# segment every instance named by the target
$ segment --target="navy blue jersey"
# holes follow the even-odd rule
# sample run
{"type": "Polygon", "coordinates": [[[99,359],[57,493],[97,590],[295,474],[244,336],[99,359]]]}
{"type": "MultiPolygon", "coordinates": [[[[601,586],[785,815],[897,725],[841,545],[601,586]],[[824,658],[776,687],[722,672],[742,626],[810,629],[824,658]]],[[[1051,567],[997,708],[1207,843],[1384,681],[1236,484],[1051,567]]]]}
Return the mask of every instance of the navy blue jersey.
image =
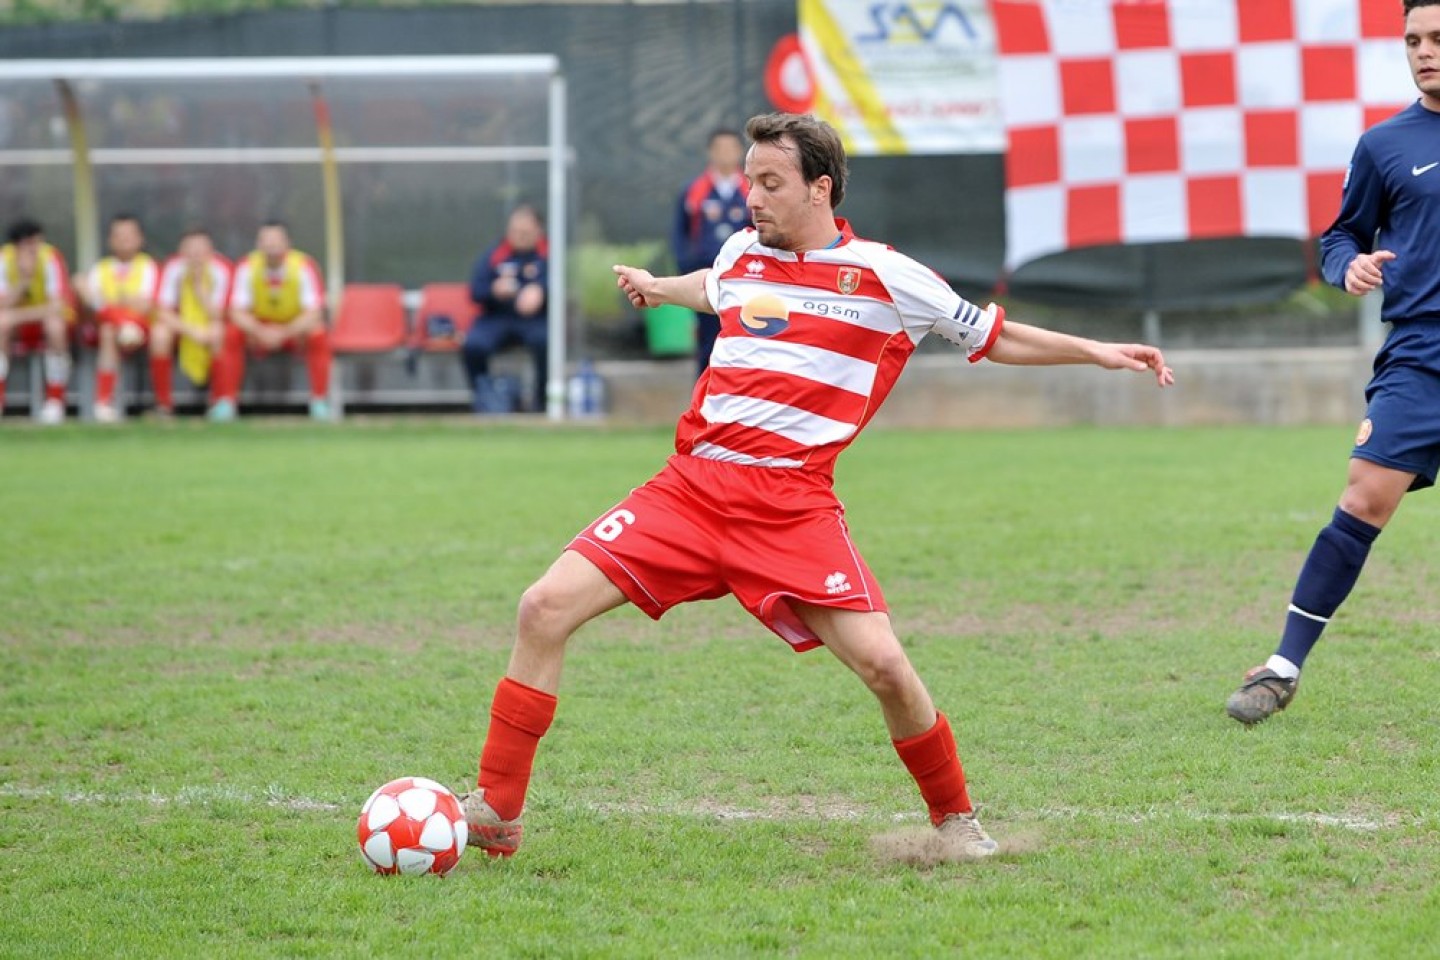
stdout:
{"type": "Polygon", "coordinates": [[[707,170],[690,183],[679,195],[672,233],[672,246],[677,262],[677,273],[684,274],[710,267],[731,235],[751,224],[746,198],[749,189],[743,178],[737,178],[734,188],[727,194],[717,187],[711,172],[707,170]]]}
{"type": "Polygon", "coordinates": [[[1326,281],[1343,289],[1346,269],[1355,255],[1381,249],[1392,251],[1397,258],[1382,265],[1384,299],[1381,317],[1388,321],[1440,320],[1440,114],[1426,109],[1418,102],[1365,132],[1355,148],[1343,191],[1342,207],[1335,222],[1320,238],[1323,275],[1326,281]]]}
{"type": "MultiPolygon", "coordinates": [[[[499,319],[520,319],[514,308],[514,295],[498,298],[492,290],[496,280],[503,277],[514,278],[521,287],[531,284],[537,284],[548,293],[548,262],[546,245],[543,240],[536,250],[518,251],[503,241],[477,259],[472,271],[470,287],[472,300],[481,308],[481,316],[499,319]]],[[[537,316],[543,321],[546,315],[543,308],[537,316]]]]}

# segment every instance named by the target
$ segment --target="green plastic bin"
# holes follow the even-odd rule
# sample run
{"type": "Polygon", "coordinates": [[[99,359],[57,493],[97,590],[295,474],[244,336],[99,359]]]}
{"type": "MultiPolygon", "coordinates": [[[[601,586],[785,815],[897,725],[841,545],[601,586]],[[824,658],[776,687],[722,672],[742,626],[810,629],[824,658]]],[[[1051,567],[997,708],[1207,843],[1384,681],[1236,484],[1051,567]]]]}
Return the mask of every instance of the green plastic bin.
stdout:
{"type": "Polygon", "coordinates": [[[675,304],[644,310],[644,316],[647,344],[650,355],[658,357],[687,356],[694,354],[696,342],[696,320],[694,312],[687,308],[675,304]]]}

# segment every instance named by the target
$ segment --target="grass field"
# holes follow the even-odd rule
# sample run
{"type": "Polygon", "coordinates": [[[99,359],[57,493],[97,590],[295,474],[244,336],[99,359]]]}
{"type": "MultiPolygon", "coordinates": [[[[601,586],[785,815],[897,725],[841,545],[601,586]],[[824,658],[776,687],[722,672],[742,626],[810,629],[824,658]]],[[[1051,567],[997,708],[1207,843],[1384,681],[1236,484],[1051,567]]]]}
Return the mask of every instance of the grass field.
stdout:
{"type": "Polygon", "coordinates": [[[680,609],[658,624],[624,609],[585,629],[572,648],[553,732],[541,746],[522,854],[504,863],[469,854],[447,880],[372,877],[355,852],[354,815],[375,785],[411,773],[459,785],[472,781],[492,688],[504,668],[515,599],[573,533],[660,466],[669,431],[506,429],[445,422],[317,427],[262,423],[0,432],[0,956],[586,956],[1407,957],[1440,955],[1440,818],[1436,734],[1440,692],[1437,496],[1415,497],[1379,542],[1359,588],[1316,654],[1294,707],[1271,723],[1246,731],[1222,714],[1238,675],[1269,652],[1298,565],[1340,490],[1348,429],[869,434],[842,460],[838,485],[858,541],[881,580],[915,663],[954,724],[983,822],[1012,852],[984,864],[919,867],[888,860],[874,838],[920,825],[918,796],[892,751],[870,695],[823,650],[797,657],[727,600],[680,609]]]}

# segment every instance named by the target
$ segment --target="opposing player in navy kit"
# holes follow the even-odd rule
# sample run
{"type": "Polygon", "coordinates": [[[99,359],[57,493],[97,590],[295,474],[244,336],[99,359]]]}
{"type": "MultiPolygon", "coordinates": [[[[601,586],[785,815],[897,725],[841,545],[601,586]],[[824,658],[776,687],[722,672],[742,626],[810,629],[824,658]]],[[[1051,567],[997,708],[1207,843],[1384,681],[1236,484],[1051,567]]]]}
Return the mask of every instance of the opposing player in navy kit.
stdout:
{"type": "Polygon", "coordinates": [[[1405,48],[1420,98],[1415,104],[1363,134],[1354,151],[1337,220],[1320,239],[1324,279],[1356,296],[1384,286],[1382,318],[1394,325],[1374,364],[1374,375],[1366,390],[1367,409],[1351,454],[1347,483],[1330,524],[1321,531],[1299,576],[1278,648],[1266,663],[1251,670],[1227,704],[1228,715],[1245,724],[1260,722],[1287,706],[1296,694],[1301,667],[1328,622],[1352,590],[1373,543],[1407,492],[1433,486],[1440,466],[1440,0],[1404,0],[1405,48]]]}

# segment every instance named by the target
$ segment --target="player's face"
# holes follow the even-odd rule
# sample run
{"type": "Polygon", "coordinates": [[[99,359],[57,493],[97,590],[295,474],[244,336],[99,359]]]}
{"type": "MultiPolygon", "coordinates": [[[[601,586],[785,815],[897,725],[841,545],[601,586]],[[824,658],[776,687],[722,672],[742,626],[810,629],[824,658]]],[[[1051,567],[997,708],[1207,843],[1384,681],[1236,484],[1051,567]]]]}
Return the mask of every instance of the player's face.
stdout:
{"type": "Polygon", "coordinates": [[[15,243],[16,255],[16,263],[20,273],[26,276],[32,276],[39,260],[39,253],[44,241],[42,236],[37,235],[15,243]]]}
{"type": "Polygon", "coordinates": [[[721,135],[714,138],[709,147],[708,156],[710,166],[718,173],[727,176],[739,171],[743,162],[744,154],[743,146],[739,138],[728,135],[721,135]]]}
{"type": "Polygon", "coordinates": [[[144,238],[138,223],[128,220],[121,220],[112,224],[109,231],[108,241],[109,249],[114,256],[123,261],[127,261],[139,253],[143,246],[144,238]]]}
{"type": "Polygon", "coordinates": [[[1424,96],[1427,107],[1440,111],[1440,6],[1430,5],[1414,8],[1406,17],[1405,43],[1409,63],[1415,83],[1424,96]]]}
{"type": "Polygon", "coordinates": [[[209,237],[202,234],[194,234],[184,238],[181,244],[180,253],[190,269],[196,271],[202,270],[209,262],[213,254],[213,245],[209,237]]]}
{"type": "Polygon", "coordinates": [[[288,253],[290,249],[290,243],[288,233],[284,228],[272,226],[262,227],[257,235],[257,248],[271,264],[278,264],[288,253]]]}
{"type": "Polygon", "coordinates": [[[747,204],[761,243],[776,249],[797,250],[817,218],[831,216],[827,194],[821,184],[828,184],[828,178],[823,177],[815,183],[806,184],[800,168],[798,154],[788,141],[777,143],[757,143],[751,147],[745,165],[745,174],[750,183],[747,204]]]}
{"type": "Polygon", "coordinates": [[[516,210],[507,221],[506,239],[511,247],[518,251],[526,252],[536,249],[541,235],[541,226],[534,215],[525,210],[516,210]]]}

